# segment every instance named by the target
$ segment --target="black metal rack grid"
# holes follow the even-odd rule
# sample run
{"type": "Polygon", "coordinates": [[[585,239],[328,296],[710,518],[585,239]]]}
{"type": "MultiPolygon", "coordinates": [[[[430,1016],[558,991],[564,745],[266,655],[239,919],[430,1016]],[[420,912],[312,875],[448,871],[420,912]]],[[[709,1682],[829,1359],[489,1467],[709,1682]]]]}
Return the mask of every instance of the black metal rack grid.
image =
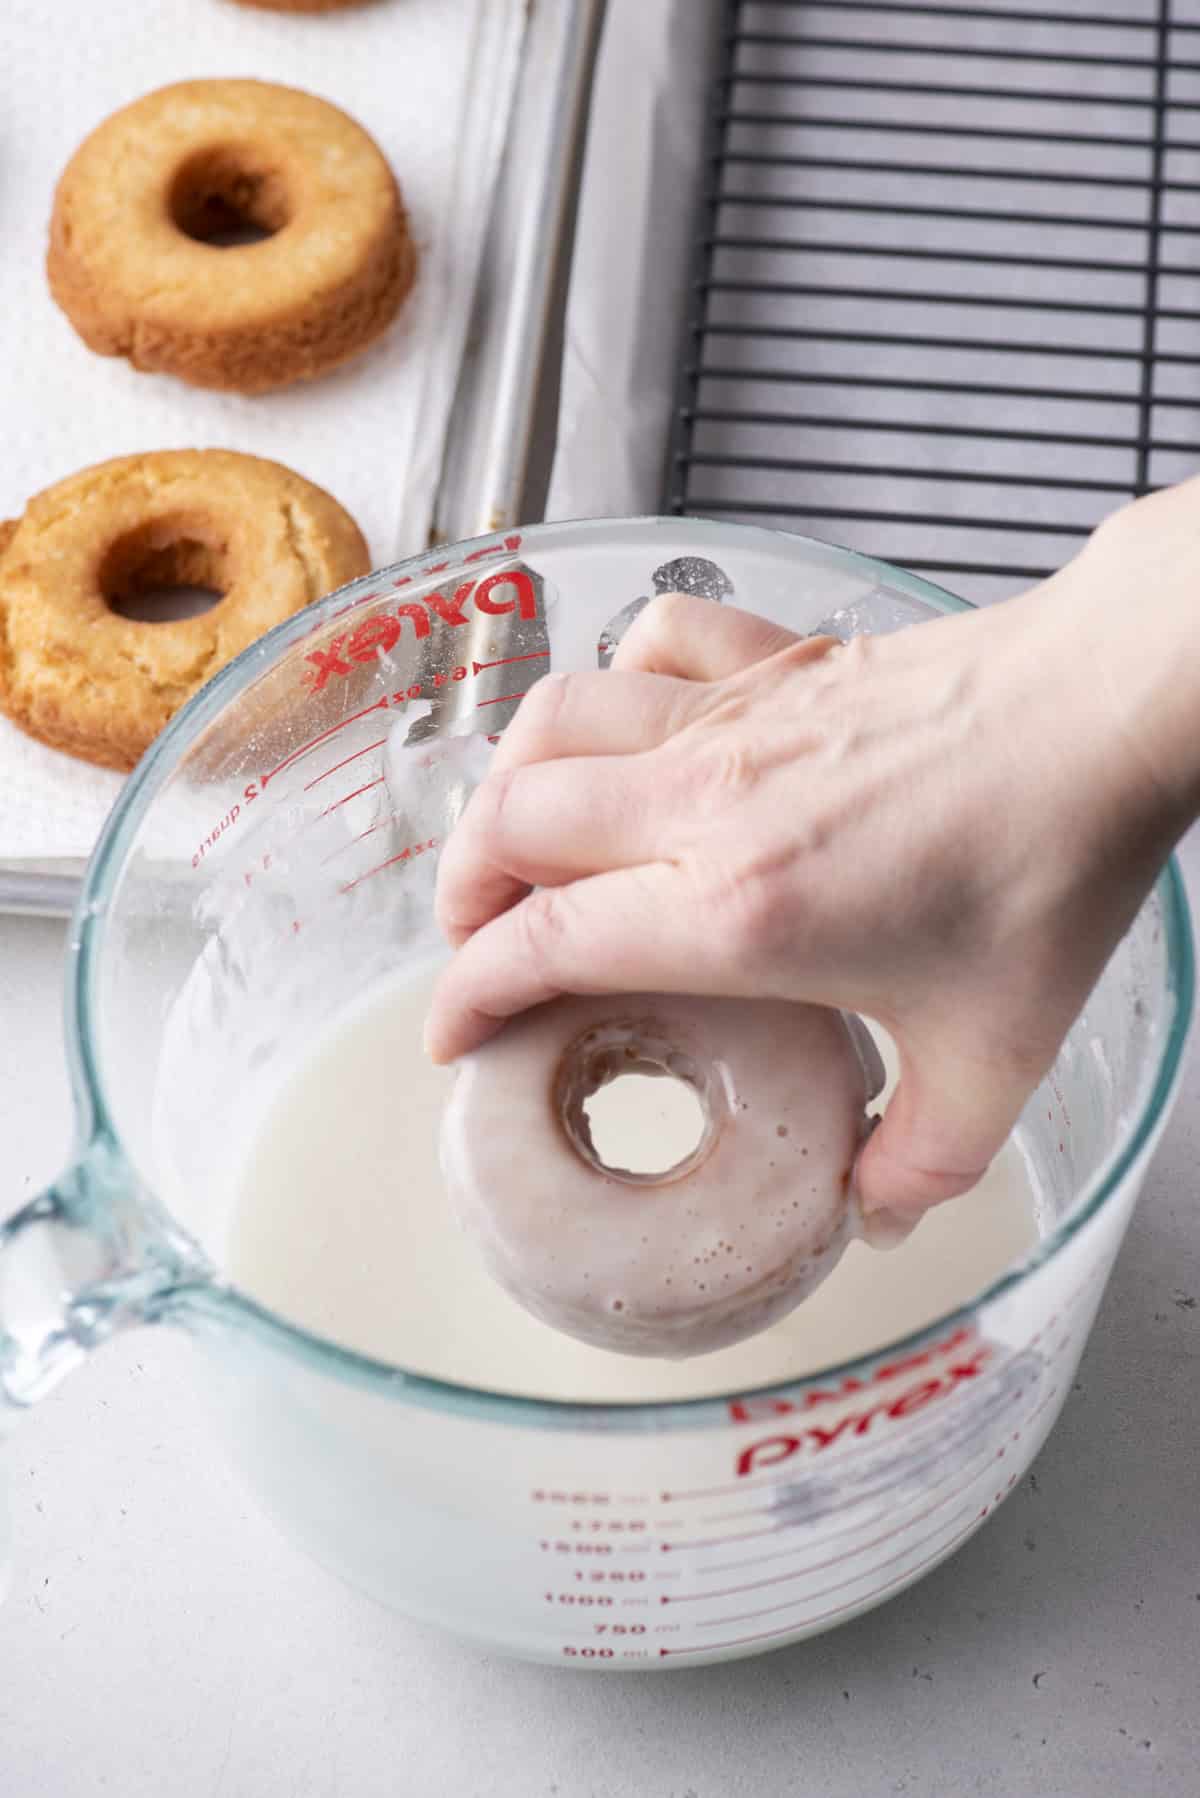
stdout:
{"type": "Polygon", "coordinates": [[[707,152],[707,173],[666,498],[666,510],[771,524],[840,542],[916,569],[979,600],[1016,590],[1061,564],[1098,519],[1129,496],[1193,473],[1200,456],[1200,0],[1056,0],[1051,10],[1021,0],[983,5],[896,0],[728,0],[707,152]]]}

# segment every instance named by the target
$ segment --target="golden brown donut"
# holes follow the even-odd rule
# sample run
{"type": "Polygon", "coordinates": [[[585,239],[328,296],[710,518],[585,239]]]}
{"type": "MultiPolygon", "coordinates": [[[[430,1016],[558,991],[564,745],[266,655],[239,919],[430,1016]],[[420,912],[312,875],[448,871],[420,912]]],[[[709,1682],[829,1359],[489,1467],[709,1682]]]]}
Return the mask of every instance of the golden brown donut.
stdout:
{"type": "Polygon", "coordinates": [[[22,729],[45,743],[102,765],[130,769],[181,704],[223,665],[272,626],[371,567],[365,542],[354,520],[328,493],[278,463],[223,450],[182,450],[121,457],[84,469],[33,497],[19,520],[0,525],[0,708],[22,729]],[[143,622],[112,609],[149,590],[172,585],[212,586],[223,595],[207,612],[170,622],[143,622]]]}
{"type": "Polygon", "coordinates": [[[47,265],[51,292],[85,342],[100,354],[127,357],[137,369],[169,373],[196,386],[255,393],[318,376],[361,351],[390,324],[414,279],[415,255],[395,178],[371,136],[339,109],[305,92],[252,80],[195,80],[157,90],[111,116],[86,138],[69,162],[55,192],[47,265]],[[223,247],[214,240],[247,226],[273,233],[260,241],[223,247]]]}

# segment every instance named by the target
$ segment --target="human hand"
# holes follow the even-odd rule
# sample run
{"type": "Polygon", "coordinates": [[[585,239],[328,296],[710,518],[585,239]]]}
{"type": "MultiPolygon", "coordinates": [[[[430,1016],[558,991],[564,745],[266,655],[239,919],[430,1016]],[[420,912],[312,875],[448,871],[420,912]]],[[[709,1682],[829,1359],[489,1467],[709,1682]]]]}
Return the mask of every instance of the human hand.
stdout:
{"type": "Polygon", "coordinates": [[[1160,728],[1166,667],[1175,666],[1128,616],[1128,601],[1145,597],[1148,546],[1156,545],[1156,603],[1164,629],[1171,594],[1178,611],[1200,506],[1192,486],[1142,502],[1107,523],[1068,569],[1023,598],[880,638],[798,639],[748,614],[675,594],[653,602],[621,647],[610,673],[547,677],[530,691],[441,860],[438,919],[457,953],[440,981],[428,1023],[430,1053],[446,1061],[477,1046],[519,1010],[561,994],[649,990],[771,996],[836,1005],[877,1019],[898,1043],[902,1077],[884,1120],[864,1149],[856,1178],[865,1211],[913,1215],[974,1185],[1011,1128],[1196,803],[1195,785],[1170,766],[1176,740],[1160,728]]]}

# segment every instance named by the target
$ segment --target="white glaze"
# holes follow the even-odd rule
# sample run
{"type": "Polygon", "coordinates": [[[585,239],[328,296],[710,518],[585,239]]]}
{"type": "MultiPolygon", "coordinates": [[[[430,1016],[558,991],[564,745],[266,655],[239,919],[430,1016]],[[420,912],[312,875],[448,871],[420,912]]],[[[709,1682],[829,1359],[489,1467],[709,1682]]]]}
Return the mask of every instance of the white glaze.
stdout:
{"type": "Polygon", "coordinates": [[[451,1203],[493,1277],[536,1317],[573,1336],[622,1353],[681,1356],[710,1352],[769,1326],[808,1295],[834,1267],[858,1223],[849,1192],[852,1166],[868,1128],[865,1106],[882,1084],[882,1067],[866,1068],[857,1037],[835,1010],[772,1001],[644,995],[566,999],[524,1014],[459,1066],[441,1137],[442,1170],[451,1203]],[[582,1102],[599,1083],[627,1071],[654,1071],[685,1078],[701,1094],[709,1125],[700,1149],[665,1175],[629,1174],[629,1166],[653,1164],[653,1146],[632,1136],[616,1168],[596,1164],[582,1102]]]}
{"type": "MultiPolygon", "coordinates": [[[[374,1358],[442,1379],[544,1398],[584,1402],[668,1400],[747,1390],[812,1374],[876,1352],[967,1302],[1024,1255],[1037,1240],[1034,1200],[1020,1149],[1008,1144],[976,1190],[929,1213],[906,1242],[885,1255],[853,1240],[825,1283],[769,1330],[711,1355],[671,1361],[614,1354],[555,1332],[526,1312],[491,1279],[450,1213],[437,1164],[438,1132],[452,1076],[428,1062],[420,1040],[433,977],[398,976],[365,995],[304,1050],[273,1091],[261,1094],[261,1115],[238,1174],[224,1267],[234,1283],[269,1308],[310,1330],[374,1358]]],[[[892,1067],[890,1045],[880,1039],[886,1066],[892,1067]]]]}

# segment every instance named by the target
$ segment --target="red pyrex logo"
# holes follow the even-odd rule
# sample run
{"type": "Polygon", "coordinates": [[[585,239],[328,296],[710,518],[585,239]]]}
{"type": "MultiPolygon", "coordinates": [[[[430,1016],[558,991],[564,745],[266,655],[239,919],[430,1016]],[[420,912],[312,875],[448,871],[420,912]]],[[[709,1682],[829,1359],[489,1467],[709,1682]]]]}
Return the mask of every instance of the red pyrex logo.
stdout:
{"type": "Polygon", "coordinates": [[[866,1380],[848,1378],[835,1389],[811,1389],[796,1401],[781,1399],[735,1401],[730,1406],[731,1422],[748,1422],[761,1415],[790,1416],[864,1392],[872,1401],[825,1425],[809,1424],[761,1438],[738,1453],[735,1470],[739,1478],[780,1465],[803,1451],[824,1451],[839,1440],[866,1435],[879,1420],[903,1420],[958,1389],[962,1383],[977,1378],[992,1353],[990,1346],[975,1339],[968,1328],[960,1328],[945,1340],[915,1354],[880,1367],[866,1380]],[[928,1368],[928,1377],[894,1395],[875,1391],[913,1371],[928,1368]],[[929,1365],[945,1355],[949,1363],[936,1369],[929,1365]]]}
{"type": "MultiPolygon", "coordinates": [[[[428,637],[435,621],[454,629],[469,624],[468,603],[480,614],[498,618],[515,613],[524,621],[538,616],[537,591],[531,574],[523,569],[499,570],[481,579],[472,577],[445,591],[433,591],[374,614],[352,630],[336,635],[325,648],[308,653],[305,681],[311,692],[320,692],[331,679],[348,676],[356,665],[363,665],[392,650],[402,637],[407,622],[417,641],[428,637]]],[[[378,590],[354,601],[354,609],[383,596],[378,590]]],[[[505,550],[519,547],[520,538],[506,539],[505,550]]],[[[398,588],[411,584],[412,577],[404,577],[392,584],[398,588]]],[[[440,572],[441,565],[423,571],[424,576],[440,572]]],[[[505,552],[492,550],[475,552],[476,556],[505,552]]]]}

